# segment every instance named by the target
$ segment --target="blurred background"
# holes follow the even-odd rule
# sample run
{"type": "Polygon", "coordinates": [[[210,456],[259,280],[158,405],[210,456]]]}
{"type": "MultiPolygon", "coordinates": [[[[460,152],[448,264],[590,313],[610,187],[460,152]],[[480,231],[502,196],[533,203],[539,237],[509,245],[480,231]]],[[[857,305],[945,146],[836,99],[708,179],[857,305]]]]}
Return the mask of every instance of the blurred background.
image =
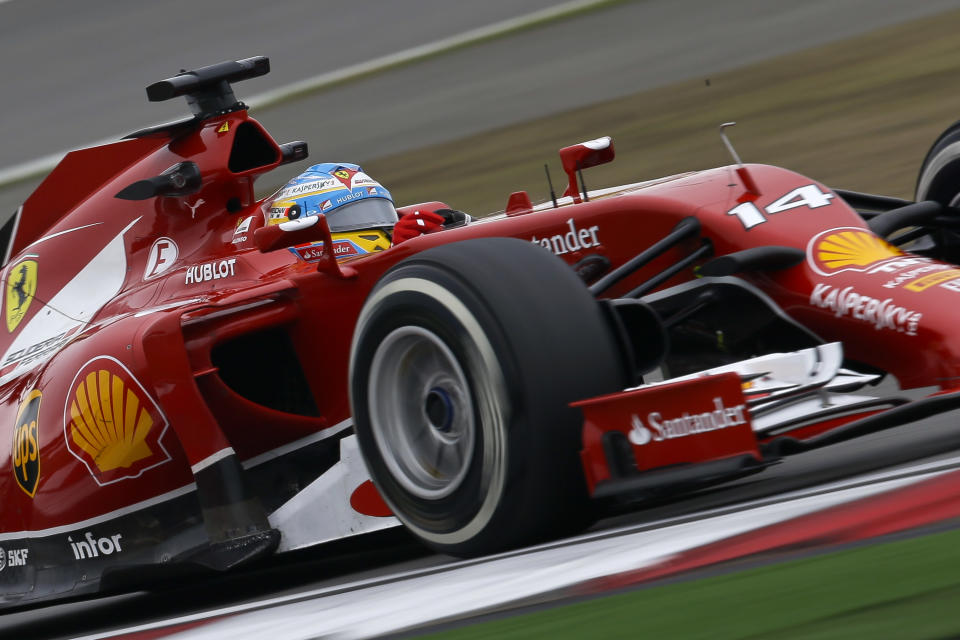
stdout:
{"type": "Polygon", "coordinates": [[[236,93],[280,143],[301,138],[310,144],[310,162],[283,168],[260,179],[258,189],[263,196],[311,162],[356,161],[392,191],[399,205],[436,199],[478,215],[502,209],[510,192],[526,188],[535,202],[548,198],[543,163],[559,177],[558,147],[611,134],[619,158],[585,177],[591,189],[728,163],[717,132],[720,122],[738,121],[730,136],[744,161],[785,165],[833,186],[910,197],[922,156],[939,131],[959,117],[960,0],[727,0],[723,3],[706,0],[487,0],[481,3],[443,0],[259,1],[186,0],[146,3],[117,0],[0,0],[3,113],[0,128],[0,216],[10,216],[65,151],[122,137],[135,129],[189,115],[184,102],[147,103],[144,87],[181,70],[260,54],[271,58],[271,74],[236,85],[236,93]]]}

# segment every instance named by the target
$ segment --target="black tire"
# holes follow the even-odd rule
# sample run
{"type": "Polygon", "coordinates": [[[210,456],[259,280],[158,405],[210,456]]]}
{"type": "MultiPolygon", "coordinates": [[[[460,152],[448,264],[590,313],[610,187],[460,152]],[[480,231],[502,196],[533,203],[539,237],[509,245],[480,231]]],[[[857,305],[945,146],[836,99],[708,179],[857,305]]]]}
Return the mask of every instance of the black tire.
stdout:
{"type": "Polygon", "coordinates": [[[922,163],[917,182],[915,201],[933,200],[949,206],[958,206],[960,193],[960,120],[946,129],[937,139],[931,147],[922,163]]]}
{"type": "Polygon", "coordinates": [[[432,248],[402,262],[385,274],[370,294],[359,316],[352,347],[350,371],[351,401],[359,444],[374,482],[394,512],[413,534],[438,551],[458,555],[476,555],[502,550],[573,532],[588,523],[589,502],[580,461],[582,414],[567,403],[623,388],[626,378],[615,341],[599,306],[570,267],[542,248],[518,239],[484,238],[432,248]]]}

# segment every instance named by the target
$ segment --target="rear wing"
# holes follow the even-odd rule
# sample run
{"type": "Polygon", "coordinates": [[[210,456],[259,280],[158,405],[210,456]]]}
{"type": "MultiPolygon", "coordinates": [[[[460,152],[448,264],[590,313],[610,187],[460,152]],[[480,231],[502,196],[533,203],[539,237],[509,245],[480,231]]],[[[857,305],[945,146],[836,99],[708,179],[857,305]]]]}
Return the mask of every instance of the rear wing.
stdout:
{"type": "Polygon", "coordinates": [[[146,137],[132,140],[127,140],[68,153],[18,210],[16,214],[0,228],[0,244],[3,248],[3,265],[7,264],[9,259],[37,240],[66,214],[121,173],[125,169],[168,142],[167,137],[146,137]]]}

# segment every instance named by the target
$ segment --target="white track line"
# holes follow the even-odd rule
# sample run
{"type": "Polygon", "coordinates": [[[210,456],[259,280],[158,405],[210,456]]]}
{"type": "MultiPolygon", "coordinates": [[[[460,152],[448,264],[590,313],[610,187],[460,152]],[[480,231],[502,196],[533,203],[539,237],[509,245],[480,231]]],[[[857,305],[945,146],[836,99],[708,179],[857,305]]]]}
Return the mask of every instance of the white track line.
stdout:
{"type": "Polygon", "coordinates": [[[258,638],[266,633],[287,639],[314,638],[368,638],[481,611],[609,575],[652,566],[676,554],[769,525],[918,482],[946,471],[947,460],[934,466],[922,465],[899,472],[919,474],[889,479],[882,474],[853,478],[845,487],[839,483],[814,488],[806,494],[758,506],[742,505],[712,517],[676,522],[650,529],[651,522],[613,536],[609,531],[496,556],[374,578],[261,601],[214,610],[155,623],[89,636],[77,640],[98,640],[225,616],[223,619],[169,636],[186,640],[204,640],[227,637],[237,640],[258,638]]]}
{"type": "MultiPolygon", "coordinates": [[[[256,95],[244,101],[253,109],[261,109],[289,99],[297,95],[317,91],[350,80],[451,50],[473,44],[517,30],[562,18],[571,14],[608,4],[611,0],[572,0],[551,7],[475,29],[453,36],[353,65],[332,72],[321,74],[256,95]]],[[[8,184],[48,172],[72,149],[55,153],[15,166],[0,170],[0,188],[8,184]]],[[[126,133],[78,147],[85,148],[109,143],[120,139],[126,133]]],[[[10,0],[0,0],[1,4],[10,0]]]]}

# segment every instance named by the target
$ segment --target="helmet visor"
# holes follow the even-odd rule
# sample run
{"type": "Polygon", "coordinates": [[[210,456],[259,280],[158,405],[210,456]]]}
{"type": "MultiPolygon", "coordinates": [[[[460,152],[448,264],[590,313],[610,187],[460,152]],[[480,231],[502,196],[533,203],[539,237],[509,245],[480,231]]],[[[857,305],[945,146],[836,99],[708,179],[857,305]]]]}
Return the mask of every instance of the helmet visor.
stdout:
{"type": "Polygon", "coordinates": [[[373,228],[391,227],[398,221],[398,215],[391,201],[381,197],[370,197],[340,206],[326,214],[327,221],[331,232],[342,232],[373,228]]]}

